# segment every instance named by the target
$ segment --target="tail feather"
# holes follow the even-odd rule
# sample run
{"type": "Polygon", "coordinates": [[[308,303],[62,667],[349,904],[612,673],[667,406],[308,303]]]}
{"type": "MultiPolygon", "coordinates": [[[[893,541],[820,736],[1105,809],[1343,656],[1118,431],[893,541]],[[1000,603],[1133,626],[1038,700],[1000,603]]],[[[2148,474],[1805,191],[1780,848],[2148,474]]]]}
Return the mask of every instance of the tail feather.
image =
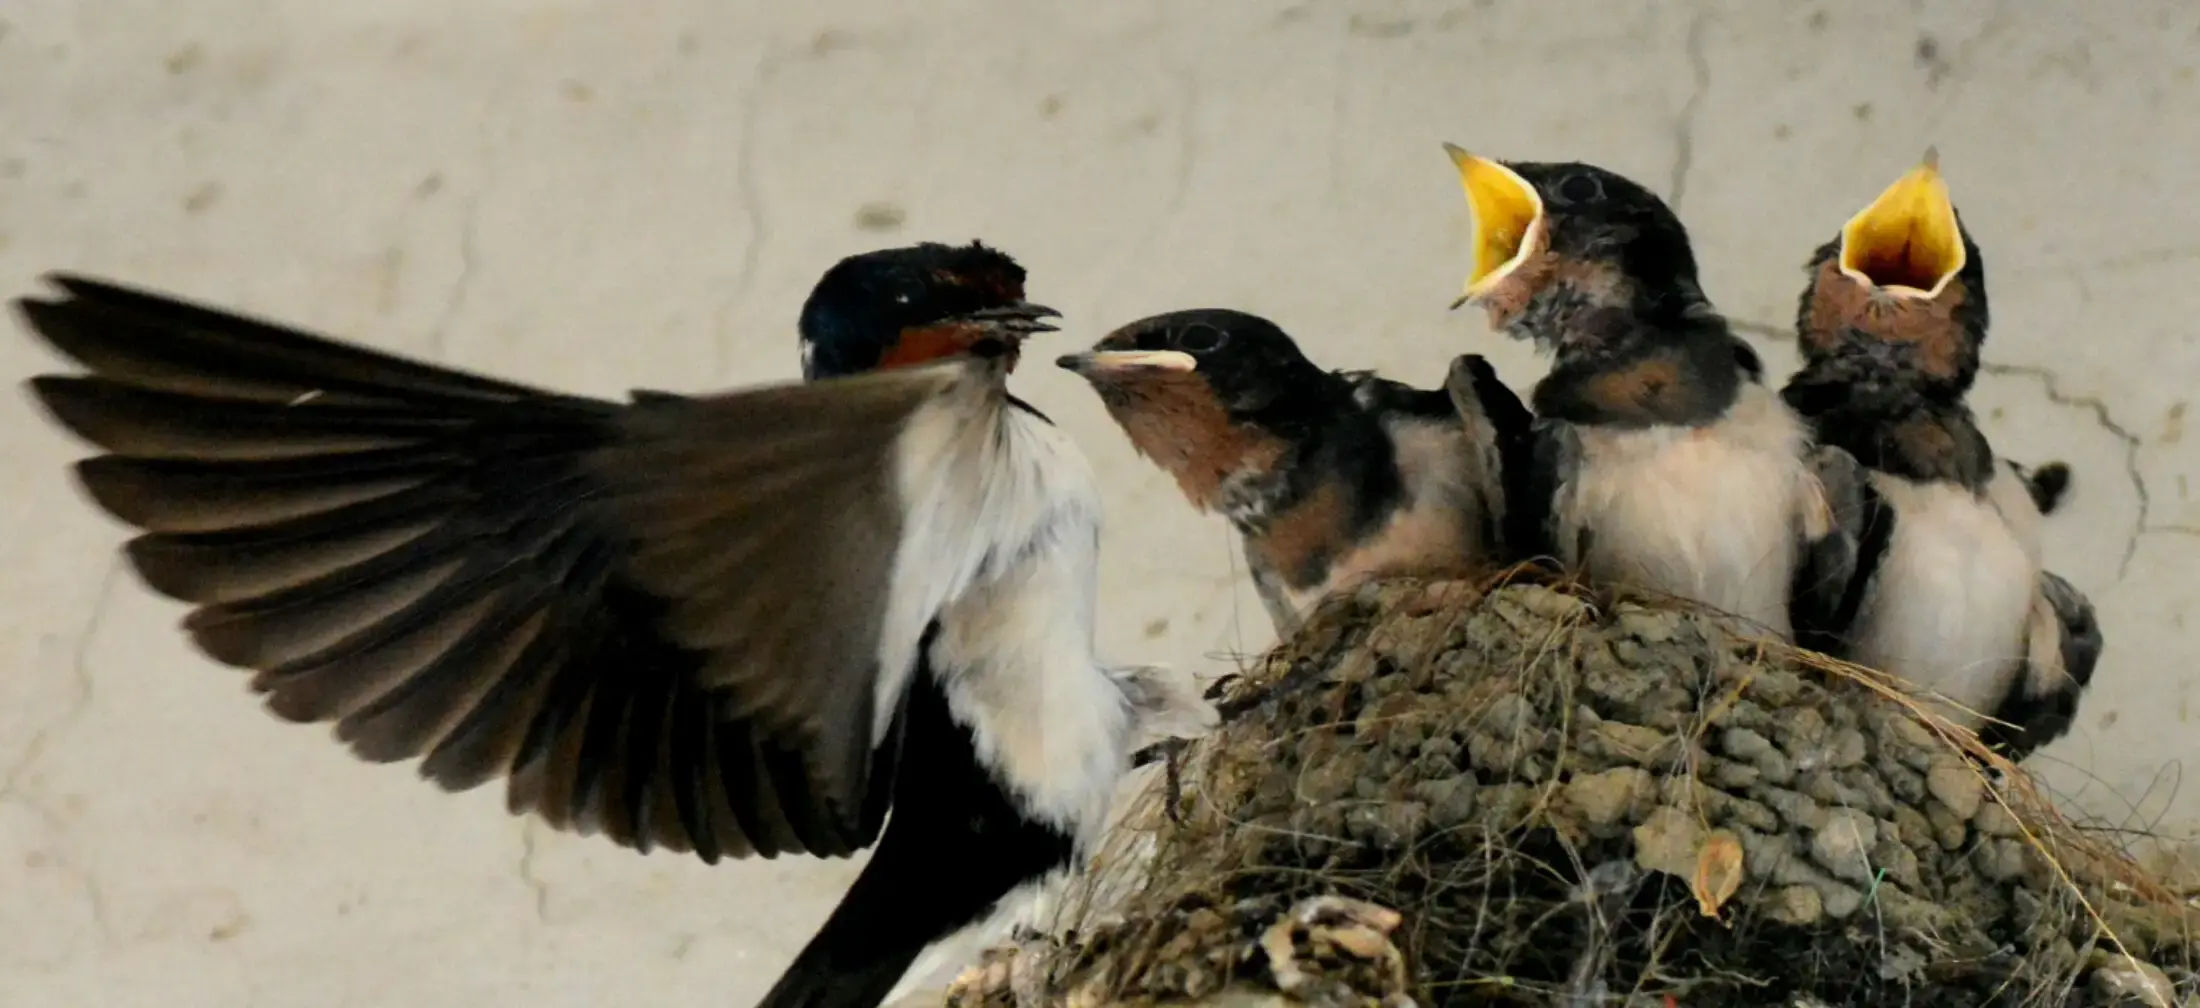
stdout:
{"type": "Polygon", "coordinates": [[[2075,723],[2078,708],[2091,681],[2105,642],[2092,603],[2063,577],[2042,570],[2028,622],[2028,651],[2024,672],[2015,679],[1987,725],[1980,730],[1981,740],[2017,763],[2039,749],[2063,737],[2075,723]]]}
{"type": "Polygon", "coordinates": [[[2042,516],[2052,515],[2061,505],[2072,483],[2072,469],[2066,462],[2052,461],[2030,469],[2020,468],[2019,475],[2023,478],[2027,491],[2042,516]]]}
{"type": "Polygon", "coordinates": [[[504,402],[548,396],[545,391],[333,341],[286,326],[69,274],[52,274],[47,281],[72,297],[66,301],[24,300],[18,303],[26,320],[51,346],[105,377],[139,387],[216,398],[288,404],[307,396],[332,405],[444,402],[504,402]]]}
{"type": "Polygon", "coordinates": [[[755,1008],[878,1008],[892,992],[917,957],[918,950],[853,963],[839,962],[817,941],[813,941],[758,1004],[755,1008]]]}

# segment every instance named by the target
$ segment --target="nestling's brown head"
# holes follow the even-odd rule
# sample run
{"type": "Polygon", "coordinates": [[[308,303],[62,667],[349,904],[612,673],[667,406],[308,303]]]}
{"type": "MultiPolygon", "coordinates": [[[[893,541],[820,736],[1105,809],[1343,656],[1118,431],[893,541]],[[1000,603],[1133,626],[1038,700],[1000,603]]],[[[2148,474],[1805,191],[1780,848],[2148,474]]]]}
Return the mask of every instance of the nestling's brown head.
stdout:
{"type": "Polygon", "coordinates": [[[1317,425],[1352,406],[1350,385],[1309,361],[1288,335],[1267,319],[1232,310],[1201,309],[1166,313],[1139,319],[1110,332],[1088,352],[1060,357],[1058,365],[1081,375],[1091,384],[1138,451],[1172,474],[1191,503],[1202,510],[1225,510],[1222,494],[1231,482],[1264,476],[1317,425]]]}
{"type": "Polygon", "coordinates": [[[1475,302],[1487,311],[1493,327],[1515,338],[1531,339],[1559,353],[1598,349],[1634,331],[1672,327],[1695,314],[1709,314],[1686,229],[1667,205],[1642,185],[1606,169],[1583,163],[1499,162],[1446,144],[1467,196],[1475,230],[1473,262],[1465,288],[1453,307],[1475,302]]]}
{"type": "Polygon", "coordinates": [[[1937,156],[1929,151],[1925,159],[1849,220],[1835,239],[1817,249],[1807,265],[1808,280],[1799,301],[1797,331],[1806,369],[1847,386],[1854,399],[1919,395],[1951,401],[1961,398],[1975,380],[1989,321],[1984,266],[1978,249],[1964,227],[1938,169],[1937,156]]]}

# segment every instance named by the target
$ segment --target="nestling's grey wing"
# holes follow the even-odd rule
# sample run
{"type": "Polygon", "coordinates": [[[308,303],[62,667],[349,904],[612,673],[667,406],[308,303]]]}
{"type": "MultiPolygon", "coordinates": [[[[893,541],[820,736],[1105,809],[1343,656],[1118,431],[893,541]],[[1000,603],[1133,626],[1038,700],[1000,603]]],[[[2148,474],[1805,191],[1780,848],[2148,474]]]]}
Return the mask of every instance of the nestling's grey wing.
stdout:
{"type": "Polygon", "coordinates": [[[2087,597],[2062,577],[2051,572],[2042,571],[2040,577],[2041,598],[2052,611],[2061,630],[2059,652],[2063,674],[2081,689],[2089,685],[2105,645],[2104,639],[2094,608],[2087,597]]]}
{"type": "Polygon", "coordinates": [[[1534,418],[1519,396],[1499,378],[1492,365],[1481,355],[1465,354],[1453,360],[1444,387],[1478,457],[1480,485],[1485,511],[1506,560],[1515,562],[1536,554],[1530,545],[1540,539],[1533,529],[1548,508],[1536,508],[1530,478],[1534,465],[1534,418]],[[1514,515],[1516,510],[1526,517],[1526,525],[1514,515]]]}
{"type": "Polygon", "coordinates": [[[509,805],[563,828],[605,832],[624,845],[694,850],[706,859],[797,852],[846,855],[876,837],[898,742],[892,706],[876,713],[874,660],[861,649],[878,634],[879,585],[893,561],[897,499],[879,474],[912,415],[955,378],[937,370],[692,401],[652,394],[631,406],[552,393],[408,360],[145,292],[63,275],[60,297],[17,302],[29,329],[91,373],[34,378],[31,390],[58,422],[104,450],[78,467],[81,482],[100,507],[143,532],[127,546],[132,565],[153,589],[193,606],[185,626],[207,655],[252,671],[273,712],[295,721],[330,722],[359,757],[382,762],[422,757],[421,774],[455,791],[507,776],[509,805]],[[717,478],[729,504],[705,506],[697,490],[717,478]]]}
{"type": "MultiPolygon", "coordinates": [[[[1561,495],[1577,475],[1581,461],[1581,443],[1577,432],[1564,421],[1537,419],[1531,426],[1522,474],[1514,484],[1519,492],[1507,503],[1507,533],[1516,560],[1546,559],[1556,562],[1565,562],[1559,543],[1564,518],[1560,506],[1561,495]]],[[[1584,536],[1594,530],[1582,529],[1584,536]]]]}
{"type": "Polygon", "coordinates": [[[2041,570],[2029,617],[2026,664],[1979,732],[1982,741],[2013,761],[2019,761],[2064,735],[2075,721],[2078,705],[2092,677],[2105,643],[2091,602],[2062,576],[2041,570]]]}
{"type": "Polygon", "coordinates": [[[1845,450],[1831,446],[1818,446],[1808,460],[1820,497],[1803,503],[1804,519],[1798,522],[1799,558],[1791,584],[1790,615],[1797,644],[1837,657],[1846,653],[1845,636],[1856,618],[1870,579],[1891,540],[1896,515],[1870,483],[1866,470],[1845,450]]]}

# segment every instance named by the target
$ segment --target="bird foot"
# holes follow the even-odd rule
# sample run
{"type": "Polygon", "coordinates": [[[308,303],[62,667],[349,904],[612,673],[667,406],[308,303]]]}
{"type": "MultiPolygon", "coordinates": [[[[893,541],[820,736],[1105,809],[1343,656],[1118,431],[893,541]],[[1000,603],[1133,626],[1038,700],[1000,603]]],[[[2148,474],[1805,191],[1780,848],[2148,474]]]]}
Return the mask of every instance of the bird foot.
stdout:
{"type": "Polygon", "coordinates": [[[1045,936],[1025,928],[1018,928],[1005,942],[982,953],[978,962],[962,972],[946,987],[945,1008],[1043,1008],[1047,1001],[1047,953],[1052,952],[1055,944],[1045,936]]]}
{"type": "Polygon", "coordinates": [[[1259,945],[1267,957],[1272,980],[1279,991],[1309,1006],[1358,1005],[1378,997],[1383,1008],[1415,1008],[1404,956],[1389,937],[1403,920],[1398,911],[1334,894],[1302,900],[1264,932],[1259,945]]]}

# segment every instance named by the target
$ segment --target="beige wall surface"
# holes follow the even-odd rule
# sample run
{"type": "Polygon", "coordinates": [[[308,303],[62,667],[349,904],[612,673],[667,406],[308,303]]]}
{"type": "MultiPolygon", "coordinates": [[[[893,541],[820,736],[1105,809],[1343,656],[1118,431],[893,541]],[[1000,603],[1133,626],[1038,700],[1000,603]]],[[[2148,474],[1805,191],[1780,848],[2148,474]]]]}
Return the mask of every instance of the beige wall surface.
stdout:
{"type": "MultiPolygon", "coordinates": [[[[1297,333],[1315,359],[1434,385],[1454,353],[1482,350],[1523,390],[1542,365],[1448,305],[1467,264],[1464,207],[1440,140],[1505,157],[1594,160],[1667,194],[1693,229],[1709,290],[1783,373],[1803,257],[1933,143],[1991,268],[1995,326],[1976,406],[2004,454],[2077,466],[2075,500],[2049,524],[2048,560],[2097,602],[2111,643],[2076,732],[2042,758],[2074,801],[2117,820],[2188,836],[2200,827],[2200,798],[2178,789],[2193,737],[2199,449],[2183,440],[2199,368],[2200,6],[2163,0],[2114,3],[1477,0],[1438,2],[699,0],[15,0],[0,5],[0,291],[12,297],[52,267],[94,271],[279,315],[394,349],[585,393],[704,388],[794,376],[793,317],[810,281],[841,254],[913,240],[987,238],[1027,263],[1033,297],[1067,312],[1066,349],[1140,313],[1198,305],[1254,309],[1297,333]]],[[[493,788],[453,798],[258,711],[240,676],[194,656],[173,626],[180,613],[113,567],[122,531],[80,500],[62,468],[82,451],[9,393],[0,481],[0,824],[0,1006],[748,1005],[827,911],[856,863],[703,865],[550,832],[507,817],[493,788]]],[[[1213,670],[1269,639],[1220,522],[1194,515],[1111,427],[1090,392],[1036,351],[1016,386],[1080,438],[1109,489],[1102,629],[1112,655],[1213,670]]],[[[11,329],[0,354],[8,385],[55,362],[11,329]]]]}

